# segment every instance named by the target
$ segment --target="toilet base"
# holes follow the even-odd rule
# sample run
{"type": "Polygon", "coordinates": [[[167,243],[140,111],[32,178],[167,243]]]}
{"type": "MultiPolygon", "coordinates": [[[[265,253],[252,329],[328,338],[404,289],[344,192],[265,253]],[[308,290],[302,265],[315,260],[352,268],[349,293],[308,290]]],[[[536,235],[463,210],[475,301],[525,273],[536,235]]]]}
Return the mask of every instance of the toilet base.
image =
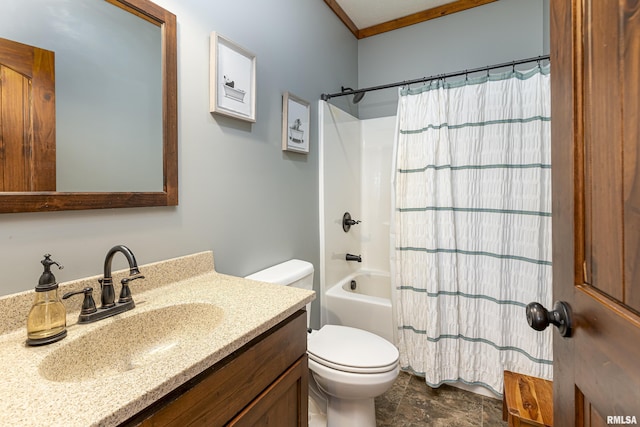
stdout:
{"type": "Polygon", "coordinates": [[[327,409],[327,401],[322,392],[318,388],[318,387],[310,370],[309,373],[309,394],[308,399],[309,403],[308,408],[309,408],[308,427],[327,427],[327,417],[326,413],[327,409]]]}
{"type": "Polygon", "coordinates": [[[308,402],[309,406],[308,417],[308,427],[327,427],[327,420],[326,413],[321,410],[319,406],[313,398],[309,395],[308,402]]]}
{"type": "Polygon", "coordinates": [[[332,396],[327,396],[327,427],[342,427],[346,426],[353,427],[376,427],[375,406],[374,399],[370,398],[349,400],[336,398],[332,396]]]}
{"type": "Polygon", "coordinates": [[[376,427],[375,408],[374,398],[389,390],[399,373],[399,368],[397,364],[391,371],[378,373],[364,374],[341,371],[324,366],[309,357],[308,361],[310,372],[310,396],[315,397],[311,391],[318,391],[326,403],[327,427],[376,427]]]}

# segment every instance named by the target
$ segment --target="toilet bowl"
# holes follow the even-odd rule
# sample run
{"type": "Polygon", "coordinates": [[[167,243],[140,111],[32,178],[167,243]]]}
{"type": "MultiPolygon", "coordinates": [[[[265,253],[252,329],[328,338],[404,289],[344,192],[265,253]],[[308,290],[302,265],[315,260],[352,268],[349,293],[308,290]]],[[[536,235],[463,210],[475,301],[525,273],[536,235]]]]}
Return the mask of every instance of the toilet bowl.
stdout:
{"type": "MultiPolygon", "coordinates": [[[[326,410],[327,427],[372,427],[376,425],[374,399],[389,389],[399,374],[398,351],[394,345],[373,333],[355,328],[337,325],[326,325],[316,331],[312,331],[308,336],[307,351],[310,374],[310,407],[326,410]]],[[[245,277],[248,279],[310,289],[313,285],[313,267],[309,262],[298,260],[291,260],[245,277]]],[[[307,308],[308,316],[310,312],[310,304],[307,308]]]]}
{"type": "Polygon", "coordinates": [[[345,326],[326,325],[318,331],[309,335],[307,352],[310,372],[319,389],[326,395],[328,426],[376,426],[374,398],[389,390],[399,373],[398,350],[391,343],[376,335],[366,331],[345,326]]]}

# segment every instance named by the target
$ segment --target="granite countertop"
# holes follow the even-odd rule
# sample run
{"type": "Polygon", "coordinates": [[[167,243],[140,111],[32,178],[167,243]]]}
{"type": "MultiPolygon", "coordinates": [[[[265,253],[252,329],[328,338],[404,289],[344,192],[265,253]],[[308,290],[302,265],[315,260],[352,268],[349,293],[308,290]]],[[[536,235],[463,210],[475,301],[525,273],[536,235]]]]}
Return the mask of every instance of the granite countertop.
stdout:
{"type": "MultiPolygon", "coordinates": [[[[40,347],[26,347],[26,317],[33,298],[33,291],[0,297],[0,357],[2,368],[0,375],[0,426],[110,426],[119,424],[285,319],[315,298],[315,292],[248,280],[215,272],[212,252],[204,252],[171,260],[140,266],[140,271],[147,278],[131,283],[131,289],[136,306],[133,310],[90,324],[76,324],[82,297],[66,299],[68,336],[61,341],[40,347]],[[83,350],[83,341],[94,331],[124,319],[163,307],[194,303],[200,308],[213,305],[220,318],[213,327],[204,327],[197,337],[190,336],[188,348],[173,350],[146,362],[102,374],[95,372],[82,376],[82,366],[100,370],[100,359],[107,360],[116,350],[108,348],[83,350]],[[77,363],[61,364],[54,361],[64,346],[75,349],[71,359],[77,363]]],[[[60,284],[60,293],[96,285],[99,276],[60,284]]],[[[162,319],[166,328],[180,330],[181,325],[175,325],[168,319],[162,319]]],[[[113,275],[117,293],[119,279],[126,272],[118,272],[113,275]]],[[[99,302],[99,293],[96,289],[94,296],[99,302]]]]}

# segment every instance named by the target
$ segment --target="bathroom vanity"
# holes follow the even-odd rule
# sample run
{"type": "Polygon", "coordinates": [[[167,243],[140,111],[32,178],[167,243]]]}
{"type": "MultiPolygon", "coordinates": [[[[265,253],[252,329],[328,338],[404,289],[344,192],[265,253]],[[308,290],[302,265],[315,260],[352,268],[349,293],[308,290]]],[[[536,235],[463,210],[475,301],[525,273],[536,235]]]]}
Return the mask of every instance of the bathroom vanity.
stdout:
{"type": "MultiPolygon", "coordinates": [[[[38,347],[26,347],[26,317],[33,298],[33,291],[0,297],[0,359],[4,369],[0,370],[1,425],[25,426],[40,425],[56,426],[177,425],[256,425],[265,420],[284,426],[307,425],[307,403],[306,314],[303,307],[316,297],[312,291],[269,284],[221,274],[214,271],[211,251],[139,267],[146,279],[134,281],[131,290],[136,306],[133,310],[90,324],[77,324],[81,300],[64,300],[67,311],[67,337],[61,341],[38,347]]],[[[60,284],[61,292],[99,286],[95,277],[60,284]]],[[[118,283],[128,272],[114,272],[114,283],[118,283]]]]}
{"type": "Polygon", "coordinates": [[[266,419],[278,426],[308,426],[307,379],[308,369],[306,351],[306,312],[299,311],[239,350],[221,361],[123,424],[134,426],[176,426],[191,425],[214,426],[230,425],[237,426],[254,426],[266,419]]]}

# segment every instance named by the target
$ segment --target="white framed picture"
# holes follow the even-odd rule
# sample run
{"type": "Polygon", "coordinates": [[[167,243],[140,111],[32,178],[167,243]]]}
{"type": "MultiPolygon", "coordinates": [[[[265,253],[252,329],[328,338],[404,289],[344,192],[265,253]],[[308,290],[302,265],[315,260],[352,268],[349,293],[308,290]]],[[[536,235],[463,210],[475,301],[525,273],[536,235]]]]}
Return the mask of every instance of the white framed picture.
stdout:
{"type": "Polygon", "coordinates": [[[282,149],[285,151],[291,151],[303,153],[309,153],[310,123],[310,103],[288,92],[283,93],[282,138],[282,149]]]}
{"type": "Polygon", "coordinates": [[[216,32],[212,32],[210,43],[210,112],[217,113],[251,122],[256,122],[256,56],[252,53],[216,32]]]}

